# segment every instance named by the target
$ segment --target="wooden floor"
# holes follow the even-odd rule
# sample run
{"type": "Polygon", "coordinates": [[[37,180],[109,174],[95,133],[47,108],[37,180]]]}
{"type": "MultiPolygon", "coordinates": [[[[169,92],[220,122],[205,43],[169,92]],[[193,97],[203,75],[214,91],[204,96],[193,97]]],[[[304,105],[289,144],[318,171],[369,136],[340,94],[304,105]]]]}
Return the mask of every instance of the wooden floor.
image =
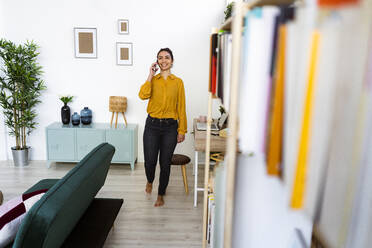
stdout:
{"type": "MultiPolygon", "coordinates": [[[[192,166],[188,165],[187,171],[189,186],[189,195],[185,195],[180,166],[173,166],[165,200],[165,206],[158,208],[153,207],[157,194],[159,166],[157,170],[157,174],[154,183],[154,189],[151,197],[147,197],[144,192],[146,180],[143,164],[137,164],[133,173],[128,165],[111,165],[106,183],[96,197],[124,198],[124,203],[116,220],[115,225],[108,237],[104,247],[147,247],[151,248],[170,247],[178,248],[187,247],[201,247],[202,229],[202,196],[203,192],[199,192],[198,203],[198,208],[193,208],[193,185],[192,166]]],[[[52,164],[51,168],[47,169],[45,161],[31,161],[29,166],[21,168],[14,167],[12,161],[0,161],[0,189],[4,195],[4,202],[19,195],[38,181],[45,178],[62,178],[75,164],[62,163],[52,164]]],[[[199,186],[202,185],[204,174],[202,170],[199,174],[199,186]]]]}

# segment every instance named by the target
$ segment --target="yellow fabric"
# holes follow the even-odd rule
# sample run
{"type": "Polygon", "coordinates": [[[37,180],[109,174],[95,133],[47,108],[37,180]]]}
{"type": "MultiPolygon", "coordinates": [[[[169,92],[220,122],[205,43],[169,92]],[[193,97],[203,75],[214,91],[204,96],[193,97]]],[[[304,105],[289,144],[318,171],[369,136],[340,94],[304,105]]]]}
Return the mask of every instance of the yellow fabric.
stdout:
{"type": "Polygon", "coordinates": [[[171,73],[165,80],[159,73],[152,78],[151,82],[147,81],[142,85],[139,93],[139,97],[143,100],[149,99],[147,110],[148,114],[152,117],[157,118],[172,118],[179,121],[178,134],[185,134],[187,131],[187,123],[185,103],[185,94],[183,81],[171,73]]]}
{"type": "Polygon", "coordinates": [[[319,42],[320,36],[319,32],[315,31],[312,37],[312,48],[309,69],[308,81],[308,85],[305,102],[303,119],[299,150],[295,177],[293,190],[291,200],[291,207],[297,209],[303,207],[304,196],[306,181],[307,164],[309,143],[310,142],[311,122],[312,117],[313,103],[315,83],[316,69],[317,63],[319,42]]]}
{"type": "Polygon", "coordinates": [[[283,126],[284,104],[284,92],[285,70],[286,39],[287,33],[286,26],[282,24],[279,28],[278,55],[276,62],[276,70],[274,79],[275,81],[275,86],[273,108],[271,121],[270,126],[270,137],[268,146],[267,159],[267,173],[270,175],[280,176],[280,166],[282,159],[283,126]]]}

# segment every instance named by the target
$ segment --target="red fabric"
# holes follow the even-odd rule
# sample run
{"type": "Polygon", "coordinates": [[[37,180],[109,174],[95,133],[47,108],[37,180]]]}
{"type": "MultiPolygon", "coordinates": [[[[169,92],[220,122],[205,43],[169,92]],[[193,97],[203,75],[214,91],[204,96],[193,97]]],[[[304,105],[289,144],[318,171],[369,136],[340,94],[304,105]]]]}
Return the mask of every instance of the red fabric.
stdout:
{"type": "Polygon", "coordinates": [[[44,193],[49,189],[41,189],[43,190],[39,190],[32,192],[24,194],[21,196],[22,202],[17,205],[14,207],[13,207],[7,212],[0,216],[0,230],[7,224],[14,220],[23,214],[26,213],[26,208],[24,202],[25,201],[30,198],[36,195],[44,193]]]}
{"type": "Polygon", "coordinates": [[[41,194],[42,193],[46,193],[44,192],[48,191],[48,189],[41,189],[43,190],[38,190],[33,192],[27,193],[22,195],[22,200],[24,201],[35,195],[41,194]]]}
{"type": "Polygon", "coordinates": [[[24,203],[21,203],[16,206],[16,207],[12,209],[8,212],[4,214],[4,215],[0,217],[0,230],[8,223],[12,221],[26,212],[26,209],[24,203]]]}

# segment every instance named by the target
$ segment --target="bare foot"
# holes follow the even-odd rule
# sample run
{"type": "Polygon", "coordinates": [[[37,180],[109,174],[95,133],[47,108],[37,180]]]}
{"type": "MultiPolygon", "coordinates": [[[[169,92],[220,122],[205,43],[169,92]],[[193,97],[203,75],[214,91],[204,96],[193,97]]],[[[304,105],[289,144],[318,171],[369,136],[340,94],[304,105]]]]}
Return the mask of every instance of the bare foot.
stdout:
{"type": "Polygon", "coordinates": [[[157,199],[154,205],[155,207],[159,207],[164,205],[164,200],[162,195],[158,195],[157,199]]]}
{"type": "Polygon", "coordinates": [[[152,190],[152,183],[147,182],[146,186],[145,191],[147,194],[151,194],[152,190]]]}

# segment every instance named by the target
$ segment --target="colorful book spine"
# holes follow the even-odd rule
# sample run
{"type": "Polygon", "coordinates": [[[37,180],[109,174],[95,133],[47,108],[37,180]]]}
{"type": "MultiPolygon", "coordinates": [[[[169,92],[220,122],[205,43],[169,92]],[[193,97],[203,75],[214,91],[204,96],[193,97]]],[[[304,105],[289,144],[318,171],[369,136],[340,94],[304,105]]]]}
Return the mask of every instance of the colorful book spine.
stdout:
{"type": "Polygon", "coordinates": [[[283,130],[284,99],[285,66],[286,42],[286,27],[283,23],[279,28],[279,44],[276,66],[275,85],[273,105],[272,117],[270,125],[270,138],[268,146],[267,159],[267,171],[269,175],[274,175],[279,176],[281,171],[280,167],[282,158],[283,130]]]}
{"type": "Polygon", "coordinates": [[[318,53],[320,34],[318,31],[314,31],[312,38],[312,46],[308,78],[308,85],[305,102],[303,119],[298,158],[297,162],[295,178],[291,200],[291,207],[297,209],[302,208],[304,201],[304,196],[306,181],[307,164],[309,149],[311,126],[313,108],[315,81],[317,69],[318,53]]]}
{"type": "Polygon", "coordinates": [[[219,34],[215,33],[211,35],[211,53],[210,51],[211,56],[210,75],[210,81],[211,79],[210,86],[210,93],[211,91],[213,95],[216,95],[216,91],[217,87],[216,82],[217,84],[217,46],[218,40],[217,42],[218,36],[218,35],[219,34]]]}
{"type": "Polygon", "coordinates": [[[346,5],[349,5],[358,4],[359,0],[318,0],[318,5],[321,7],[338,7],[346,5]]]}

